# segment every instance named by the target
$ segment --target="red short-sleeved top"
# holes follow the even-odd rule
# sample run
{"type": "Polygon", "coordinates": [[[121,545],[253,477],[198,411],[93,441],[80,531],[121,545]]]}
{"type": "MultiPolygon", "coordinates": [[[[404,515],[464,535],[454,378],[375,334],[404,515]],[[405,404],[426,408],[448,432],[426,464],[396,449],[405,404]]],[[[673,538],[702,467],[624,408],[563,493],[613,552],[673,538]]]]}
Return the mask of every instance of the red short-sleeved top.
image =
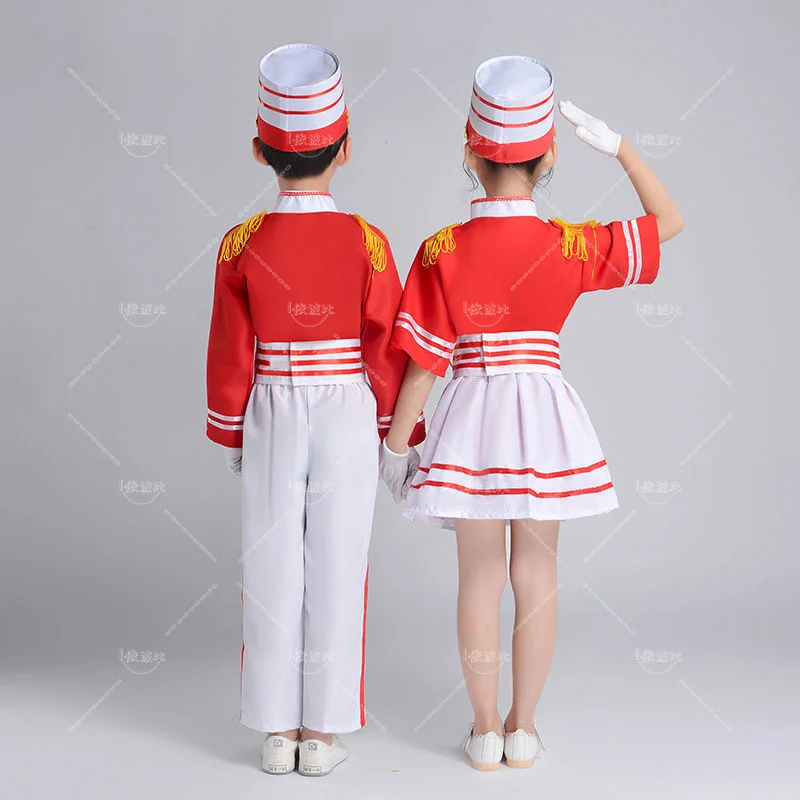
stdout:
{"type": "Polygon", "coordinates": [[[660,249],[656,220],[652,214],[604,225],[589,223],[574,226],[539,218],[531,197],[478,199],[471,203],[471,220],[460,225],[451,226],[425,241],[418,251],[407,280],[391,343],[405,352],[420,366],[440,376],[445,374],[458,336],[489,332],[538,330],[559,333],[578,297],[585,292],[653,282],[658,274],[660,249]]]}

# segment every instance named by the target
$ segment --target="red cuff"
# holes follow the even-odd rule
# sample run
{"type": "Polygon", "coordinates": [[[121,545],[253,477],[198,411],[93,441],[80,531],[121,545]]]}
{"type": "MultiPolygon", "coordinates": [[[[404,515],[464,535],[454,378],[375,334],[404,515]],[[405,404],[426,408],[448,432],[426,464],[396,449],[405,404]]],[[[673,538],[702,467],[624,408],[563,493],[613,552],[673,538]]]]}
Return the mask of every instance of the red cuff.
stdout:
{"type": "Polygon", "coordinates": [[[660,263],[660,246],[657,222],[654,215],[650,214],[636,219],[641,243],[641,253],[642,263],[640,275],[635,282],[641,284],[650,284],[654,282],[658,274],[660,263]]]}
{"type": "Polygon", "coordinates": [[[413,430],[408,443],[411,446],[417,445],[421,443],[425,440],[426,436],[425,422],[424,419],[418,422],[413,430]]]}
{"type": "Polygon", "coordinates": [[[208,411],[206,436],[212,441],[225,447],[242,448],[244,415],[231,416],[208,411]]]}
{"type": "Polygon", "coordinates": [[[400,319],[395,325],[391,340],[392,346],[403,351],[420,367],[435,374],[439,377],[444,377],[450,364],[450,360],[454,345],[446,347],[436,343],[430,342],[421,334],[411,329],[400,319]]]}

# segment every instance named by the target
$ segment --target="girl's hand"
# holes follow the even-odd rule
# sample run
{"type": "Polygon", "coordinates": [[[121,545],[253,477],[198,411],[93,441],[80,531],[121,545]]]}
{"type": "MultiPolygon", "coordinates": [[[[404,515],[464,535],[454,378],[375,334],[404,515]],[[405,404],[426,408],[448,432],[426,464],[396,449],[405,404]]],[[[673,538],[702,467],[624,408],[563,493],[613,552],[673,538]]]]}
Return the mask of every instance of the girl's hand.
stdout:
{"type": "Polygon", "coordinates": [[[242,448],[225,448],[226,463],[229,470],[236,475],[241,475],[242,467],[242,448]]]}
{"type": "Polygon", "coordinates": [[[575,135],[581,140],[600,152],[613,157],[617,156],[622,139],[621,135],[610,130],[606,123],[593,117],[569,101],[559,101],[559,109],[564,118],[575,126],[575,135]]]}
{"type": "Polygon", "coordinates": [[[411,482],[419,467],[420,457],[415,448],[409,447],[405,454],[399,454],[389,449],[384,439],[380,446],[379,465],[380,476],[391,492],[395,501],[399,503],[406,499],[411,482]]]}

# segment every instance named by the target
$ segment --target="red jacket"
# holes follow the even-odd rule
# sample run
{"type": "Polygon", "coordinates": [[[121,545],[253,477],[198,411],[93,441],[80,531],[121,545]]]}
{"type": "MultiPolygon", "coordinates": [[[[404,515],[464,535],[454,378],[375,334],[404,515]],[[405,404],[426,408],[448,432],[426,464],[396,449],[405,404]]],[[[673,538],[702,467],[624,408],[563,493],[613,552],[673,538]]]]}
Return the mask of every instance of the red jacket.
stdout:
{"type": "MultiPolygon", "coordinates": [[[[408,356],[388,346],[403,290],[387,239],[381,231],[355,216],[338,212],[330,195],[313,192],[281,192],[273,212],[259,214],[227,232],[218,254],[207,363],[208,438],[227,447],[241,447],[244,415],[253,383],[255,342],[299,342],[336,339],[361,339],[361,353],[365,371],[377,401],[378,431],[382,439],[387,433],[408,356]]],[[[411,441],[418,444],[424,437],[424,421],[419,422],[411,441]]]]}
{"type": "Polygon", "coordinates": [[[537,217],[532,198],[497,198],[473,201],[470,222],[448,227],[426,240],[420,248],[408,276],[392,342],[426,370],[445,376],[458,336],[501,331],[543,331],[559,333],[578,297],[585,292],[653,282],[658,274],[660,251],[657,226],[653,215],[601,225],[593,221],[577,225],[537,217]]]}

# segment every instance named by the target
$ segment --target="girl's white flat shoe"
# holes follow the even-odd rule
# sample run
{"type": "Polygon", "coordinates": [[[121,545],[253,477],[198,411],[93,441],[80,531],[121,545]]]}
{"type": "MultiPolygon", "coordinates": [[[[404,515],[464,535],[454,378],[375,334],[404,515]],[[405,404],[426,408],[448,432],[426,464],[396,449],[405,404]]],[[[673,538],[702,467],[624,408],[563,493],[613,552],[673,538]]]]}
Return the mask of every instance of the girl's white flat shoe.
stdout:
{"type": "Polygon", "coordinates": [[[495,771],[499,769],[503,754],[503,738],[495,732],[490,732],[476,736],[471,728],[464,742],[463,748],[474,769],[482,771],[495,771]]]}
{"type": "Polygon", "coordinates": [[[504,738],[504,753],[507,766],[514,768],[530,768],[538,757],[543,747],[541,739],[536,731],[529,733],[521,728],[511,733],[507,732],[504,738]]]}
{"type": "Polygon", "coordinates": [[[287,774],[293,772],[295,768],[299,742],[279,735],[270,735],[265,739],[262,750],[262,769],[269,774],[287,774]]]}

